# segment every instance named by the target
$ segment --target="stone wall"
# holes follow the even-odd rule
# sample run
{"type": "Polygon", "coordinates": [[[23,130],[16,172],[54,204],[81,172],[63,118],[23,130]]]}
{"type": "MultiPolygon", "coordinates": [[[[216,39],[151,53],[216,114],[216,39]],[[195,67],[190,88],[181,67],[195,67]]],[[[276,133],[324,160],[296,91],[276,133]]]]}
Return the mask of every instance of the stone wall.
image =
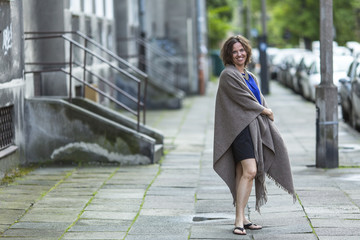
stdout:
{"type": "Polygon", "coordinates": [[[22,7],[21,0],[16,0],[12,1],[0,1],[0,89],[0,110],[2,120],[0,124],[2,137],[4,137],[4,127],[8,130],[6,143],[1,139],[0,158],[0,178],[2,178],[7,171],[16,167],[24,160],[24,142],[23,123],[24,119],[23,114],[24,83],[23,74],[24,63],[23,54],[23,41],[22,34],[23,30],[22,17],[22,7]]]}

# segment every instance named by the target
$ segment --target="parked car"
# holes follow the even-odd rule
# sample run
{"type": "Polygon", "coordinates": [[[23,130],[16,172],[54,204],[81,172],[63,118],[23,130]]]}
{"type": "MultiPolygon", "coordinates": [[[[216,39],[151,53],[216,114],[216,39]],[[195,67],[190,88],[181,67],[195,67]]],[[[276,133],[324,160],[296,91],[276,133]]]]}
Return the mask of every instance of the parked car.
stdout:
{"type": "Polygon", "coordinates": [[[342,46],[338,46],[334,48],[333,49],[333,55],[342,55],[342,56],[346,55],[351,56],[352,54],[351,50],[349,48],[342,46]]]}
{"type": "Polygon", "coordinates": [[[304,53],[309,51],[301,48],[291,48],[289,49],[285,49],[287,50],[284,54],[281,62],[279,66],[280,66],[278,73],[278,80],[284,85],[290,88],[292,88],[292,77],[296,70],[296,65],[299,64],[300,60],[300,56],[304,53]]]}
{"type": "Polygon", "coordinates": [[[355,41],[350,41],[346,43],[346,47],[349,48],[352,53],[353,56],[357,56],[360,52],[360,43],[355,41]]]}
{"type": "Polygon", "coordinates": [[[347,72],[347,76],[339,80],[339,87],[338,91],[340,99],[340,101],[342,116],[342,117],[346,123],[347,122],[351,124],[351,117],[350,119],[352,109],[351,96],[351,82],[355,75],[356,69],[359,65],[360,63],[360,59],[356,58],[355,57],[352,63],[351,63],[347,72]]]}
{"type": "Polygon", "coordinates": [[[302,63],[300,62],[304,62],[304,59],[310,58],[310,59],[315,55],[310,51],[302,51],[300,52],[292,55],[290,64],[288,72],[288,82],[289,80],[288,86],[293,89],[293,91],[297,93],[301,93],[300,82],[299,73],[300,69],[304,66],[299,65],[302,63]]]}
{"type": "Polygon", "coordinates": [[[305,82],[309,78],[311,66],[315,62],[318,57],[317,55],[311,52],[303,56],[297,68],[296,72],[296,76],[299,90],[298,90],[301,95],[308,99],[310,99],[310,89],[303,89],[307,86],[305,82]]]}
{"type": "Polygon", "coordinates": [[[280,82],[283,82],[284,80],[284,74],[283,74],[286,70],[286,65],[285,61],[286,57],[299,51],[299,49],[297,48],[292,48],[290,49],[279,49],[276,54],[272,57],[270,64],[270,72],[271,78],[280,82]]]}
{"type": "MultiPolygon", "coordinates": [[[[308,81],[304,81],[305,88],[302,90],[309,90],[310,94],[304,97],[311,99],[309,100],[314,101],[315,101],[316,86],[320,84],[321,80],[320,62],[320,58],[318,57],[314,63],[312,64],[309,75],[308,81]]],[[[333,83],[339,88],[340,84],[339,83],[339,79],[346,77],[348,68],[353,60],[354,59],[350,56],[342,56],[334,55],[333,58],[333,83]]]]}
{"type": "Polygon", "coordinates": [[[351,97],[350,95],[351,103],[351,109],[350,122],[353,127],[357,130],[360,130],[360,65],[358,65],[355,70],[354,76],[351,80],[351,97]]]}
{"type": "Polygon", "coordinates": [[[316,78],[317,75],[320,74],[320,70],[318,66],[318,64],[320,61],[318,56],[316,55],[314,55],[314,56],[307,59],[307,72],[303,72],[300,81],[301,91],[304,98],[312,101],[313,97],[312,96],[312,88],[314,88],[316,87],[312,85],[312,78],[316,78]],[[316,75],[315,76],[315,77],[312,76],[316,75]]]}

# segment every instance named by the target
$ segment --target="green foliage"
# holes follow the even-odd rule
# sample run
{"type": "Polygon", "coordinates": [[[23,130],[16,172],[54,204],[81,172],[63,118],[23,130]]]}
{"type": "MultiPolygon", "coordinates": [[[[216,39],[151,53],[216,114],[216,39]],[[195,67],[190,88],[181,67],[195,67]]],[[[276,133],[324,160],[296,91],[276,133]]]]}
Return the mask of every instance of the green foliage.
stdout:
{"type": "Polygon", "coordinates": [[[300,38],[305,38],[313,41],[319,39],[319,1],[307,0],[296,1],[290,0],[284,0],[280,1],[272,1],[271,12],[270,19],[268,23],[269,33],[269,43],[273,45],[282,46],[287,44],[294,45],[298,44],[300,38]]]}
{"type": "Polygon", "coordinates": [[[228,0],[207,0],[206,2],[208,9],[212,10],[213,9],[223,9],[223,10],[218,13],[219,17],[224,20],[227,21],[231,21],[231,20],[233,17],[233,11],[231,10],[232,2],[228,0]],[[224,10],[223,12],[224,8],[225,6],[225,12],[224,10]]]}
{"type": "MultiPolygon", "coordinates": [[[[269,43],[279,47],[283,47],[287,45],[293,46],[299,44],[300,39],[306,39],[309,41],[319,40],[320,36],[320,0],[267,0],[268,8],[268,14],[269,18],[268,25],[268,35],[269,43]]],[[[360,41],[359,36],[360,29],[359,16],[357,20],[357,15],[360,11],[360,1],[356,0],[349,0],[345,1],[341,0],[333,0],[333,20],[336,34],[335,39],[341,46],[348,41],[360,41]]],[[[260,11],[260,9],[254,9],[254,11],[260,11]]]]}
{"type": "Polygon", "coordinates": [[[33,167],[21,168],[17,168],[13,169],[7,173],[5,175],[1,180],[0,185],[7,185],[12,183],[17,179],[22,177],[33,171],[35,168],[35,166],[31,166],[33,167]]]}
{"type": "MultiPolygon", "coordinates": [[[[344,45],[347,41],[356,39],[356,31],[354,31],[356,28],[356,8],[353,8],[352,4],[356,5],[354,1],[350,1],[334,0],[333,5],[334,22],[336,33],[336,40],[339,44],[344,45]]],[[[357,9],[359,12],[360,10],[360,4],[357,5],[359,5],[357,9]]]]}
{"type": "Polygon", "coordinates": [[[209,47],[212,49],[218,49],[221,41],[225,38],[227,34],[232,28],[231,23],[233,16],[233,0],[207,0],[206,3],[207,3],[208,23],[208,33],[209,47]]]}
{"type": "Polygon", "coordinates": [[[226,21],[220,17],[220,14],[225,11],[228,11],[228,7],[219,7],[221,8],[217,8],[208,10],[208,15],[209,23],[208,21],[209,27],[209,36],[208,34],[210,48],[213,49],[217,49],[220,42],[226,35],[229,30],[231,29],[231,25],[226,21]]]}
{"type": "MultiPolygon", "coordinates": [[[[320,0],[265,0],[267,12],[268,40],[269,45],[280,47],[287,47],[298,46],[300,41],[304,40],[305,44],[309,44],[313,41],[319,40],[320,36],[320,0]]],[[[244,29],[245,26],[232,27],[231,23],[235,16],[239,15],[237,7],[240,1],[236,0],[206,0],[208,11],[209,37],[209,44],[210,48],[215,49],[219,48],[219,45],[226,36],[229,31],[234,31],[234,29],[244,29]]],[[[335,41],[342,45],[349,41],[356,41],[360,42],[360,0],[333,0],[333,18],[335,33],[335,41]]],[[[251,28],[256,28],[261,34],[261,1],[251,1],[241,0],[244,10],[250,2],[251,16],[251,28]]],[[[245,25],[245,15],[240,17],[245,25]]]]}

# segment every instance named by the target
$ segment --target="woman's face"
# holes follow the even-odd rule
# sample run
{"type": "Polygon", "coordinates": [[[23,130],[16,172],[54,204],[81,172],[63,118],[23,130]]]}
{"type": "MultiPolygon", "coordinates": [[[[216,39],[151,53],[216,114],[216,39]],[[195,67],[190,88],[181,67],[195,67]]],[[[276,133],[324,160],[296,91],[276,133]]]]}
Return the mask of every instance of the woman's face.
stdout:
{"type": "Polygon", "coordinates": [[[235,66],[245,67],[244,66],[247,58],[247,53],[243,47],[241,43],[237,42],[233,45],[232,52],[232,59],[235,66]]]}

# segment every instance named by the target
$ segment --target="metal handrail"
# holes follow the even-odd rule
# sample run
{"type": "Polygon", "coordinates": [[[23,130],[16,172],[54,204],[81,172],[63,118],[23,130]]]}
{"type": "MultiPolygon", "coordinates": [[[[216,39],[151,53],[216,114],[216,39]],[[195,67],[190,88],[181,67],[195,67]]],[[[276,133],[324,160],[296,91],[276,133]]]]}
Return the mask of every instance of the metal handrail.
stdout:
{"type": "MultiPolygon", "coordinates": [[[[76,77],[77,76],[72,76],[73,78],[102,95],[102,96],[106,97],[110,99],[120,106],[127,110],[133,114],[136,114],[136,111],[135,111],[124,104],[120,102],[111,96],[107,94],[103,91],[92,86],[92,85],[81,79],[76,77]]],[[[62,72],[68,75],[70,75],[70,72],[67,71],[63,68],[56,68],[52,69],[40,70],[26,71],[25,74],[35,73],[54,72],[62,72]]]]}
{"type": "MultiPolygon", "coordinates": [[[[74,64],[81,68],[92,75],[99,79],[99,80],[103,82],[115,90],[126,96],[128,98],[135,102],[138,100],[132,96],[112,83],[107,81],[105,78],[95,73],[89,69],[84,65],[82,65],[79,63],[75,61],[74,64]]],[[[141,106],[145,105],[143,103],[143,102],[140,102],[141,106]]]]}
{"type": "Polygon", "coordinates": [[[69,72],[62,68],[33,71],[26,71],[25,74],[32,73],[37,73],[53,71],[60,71],[70,76],[69,97],[72,101],[72,78],[82,83],[98,93],[114,102],[124,109],[137,116],[137,129],[139,132],[140,122],[140,106],[143,110],[143,122],[145,125],[146,117],[146,104],[141,99],[141,80],[128,72],[115,65],[111,62],[97,54],[93,51],[70,38],[64,35],[68,33],[76,34],[95,45],[95,46],[108,54],[117,61],[128,67],[138,74],[145,82],[144,91],[144,101],[146,100],[147,82],[147,75],[138,69],[116,55],[85,35],[79,32],[27,32],[24,34],[37,34],[41,36],[30,37],[26,37],[25,40],[51,39],[52,38],[61,38],[70,43],[69,50],[69,62],[57,63],[25,63],[28,65],[69,65],[69,72]],[[93,56],[113,69],[129,78],[131,80],[136,82],[138,86],[138,94],[137,99],[119,88],[115,85],[99,75],[86,68],[86,54],[93,56]],[[131,101],[137,103],[137,111],[132,110],[132,109],[106,93],[86,82],[85,77],[86,76],[85,72],[89,73],[108,85],[113,89],[126,97],[131,101]],[[84,60],[83,65],[72,60],[73,56],[72,50],[74,46],[84,51],[84,60]],[[80,79],[72,74],[74,64],[82,68],[84,72],[84,79],[80,79]]]}
{"type": "Polygon", "coordinates": [[[148,61],[142,56],[139,57],[140,61],[148,68],[152,70],[147,73],[154,79],[160,78],[169,82],[173,87],[178,88],[179,86],[179,78],[181,74],[178,70],[178,68],[182,62],[181,61],[178,56],[174,57],[163,49],[161,47],[153,45],[152,43],[146,40],[140,39],[136,39],[137,44],[144,47],[150,53],[154,56],[158,57],[158,59],[163,60],[172,66],[174,71],[168,72],[168,69],[163,67],[159,67],[153,64],[152,61],[148,61]]]}
{"type": "Polygon", "coordinates": [[[123,55],[120,57],[129,58],[134,58],[138,59],[140,64],[144,65],[147,70],[147,75],[154,80],[160,79],[172,85],[173,87],[178,88],[179,86],[179,78],[185,77],[180,70],[181,66],[183,63],[180,59],[184,56],[177,54],[173,56],[165,50],[159,46],[155,45],[151,42],[147,40],[136,38],[117,38],[118,41],[126,42],[130,41],[135,42],[141,48],[145,48],[146,56],[154,56],[158,59],[163,61],[169,64],[173,67],[173,71],[169,71],[168,72],[169,68],[162,66],[157,66],[154,62],[152,57],[151,62],[143,57],[145,56],[140,54],[134,55],[123,55]]]}
{"type": "MultiPolygon", "coordinates": [[[[141,45],[147,47],[145,48],[151,51],[151,52],[164,58],[168,60],[169,61],[175,61],[173,60],[175,59],[171,59],[171,55],[163,49],[157,46],[157,48],[148,41],[141,39],[137,38],[139,39],[136,39],[136,42],[141,45]]],[[[176,59],[175,60],[176,62],[180,63],[180,60],[176,59]]]]}
{"type": "Polygon", "coordinates": [[[57,32],[25,32],[25,34],[35,34],[40,35],[53,34],[57,35],[58,33],[61,37],[64,34],[72,34],[80,36],[82,38],[87,41],[91,43],[99,49],[100,49],[119,62],[128,67],[138,74],[145,80],[148,76],[148,75],[136,67],[125,60],[108,49],[107,49],[100,44],[81,32],[79,31],[65,31],[61,32],[55,31],[57,32]]]}

